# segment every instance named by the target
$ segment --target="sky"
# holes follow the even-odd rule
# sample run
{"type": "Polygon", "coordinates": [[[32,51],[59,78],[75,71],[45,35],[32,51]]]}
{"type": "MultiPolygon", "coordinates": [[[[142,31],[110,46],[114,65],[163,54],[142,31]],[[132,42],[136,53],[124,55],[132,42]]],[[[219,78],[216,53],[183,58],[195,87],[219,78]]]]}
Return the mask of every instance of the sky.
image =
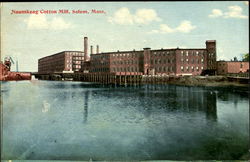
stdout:
{"type": "MultiPolygon", "coordinates": [[[[88,36],[89,45],[94,45],[94,52],[98,43],[101,52],[108,52],[120,50],[141,50],[146,47],[153,49],[168,48],[205,48],[205,40],[216,40],[217,44],[217,60],[229,60],[236,56],[240,60],[243,54],[249,52],[249,5],[247,1],[216,1],[196,2],[192,1],[188,2],[174,2],[43,2],[13,3],[7,2],[1,4],[1,61],[6,56],[11,56],[15,62],[18,59],[19,71],[25,71],[36,72],[38,69],[38,59],[50,55],[63,51],[83,51],[83,38],[88,36]],[[60,13],[59,10],[68,10],[70,13],[60,13]],[[21,11],[34,11],[34,13],[24,13],[21,11]],[[48,10],[57,12],[55,13],[46,13],[48,10]],[[72,13],[79,10],[84,13],[72,13]],[[92,10],[100,11],[98,13],[92,11],[92,10]]],[[[11,70],[16,71],[15,65],[13,65],[11,70]]]]}

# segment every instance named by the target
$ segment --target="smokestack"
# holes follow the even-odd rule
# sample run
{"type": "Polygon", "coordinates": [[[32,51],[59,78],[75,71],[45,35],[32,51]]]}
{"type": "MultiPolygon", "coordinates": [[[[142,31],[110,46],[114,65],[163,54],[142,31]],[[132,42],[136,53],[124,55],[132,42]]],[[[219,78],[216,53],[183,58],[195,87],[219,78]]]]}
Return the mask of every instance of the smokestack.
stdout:
{"type": "Polygon", "coordinates": [[[91,44],[90,49],[91,47],[91,53],[89,54],[93,54],[93,46],[91,44]]]}
{"type": "Polygon", "coordinates": [[[98,55],[99,51],[99,45],[97,45],[96,48],[96,52],[98,55]]]}
{"type": "Polygon", "coordinates": [[[88,60],[87,59],[88,53],[88,37],[84,37],[84,61],[88,60]]]}

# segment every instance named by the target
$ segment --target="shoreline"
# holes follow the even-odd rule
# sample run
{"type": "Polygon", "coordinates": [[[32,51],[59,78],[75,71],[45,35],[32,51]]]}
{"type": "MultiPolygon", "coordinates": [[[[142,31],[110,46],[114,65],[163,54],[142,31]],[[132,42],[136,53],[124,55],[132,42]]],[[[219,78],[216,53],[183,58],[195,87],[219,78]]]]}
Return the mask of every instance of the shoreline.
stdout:
{"type": "Polygon", "coordinates": [[[238,81],[229,81],[229,79],[227,77],[223,76],[180,76],[176,77],[172,77],[168,82],[170,84],[180,85],[187,86],[196,86],[213,87],[249,87],[249,84],[237,82],[238,81]]]}

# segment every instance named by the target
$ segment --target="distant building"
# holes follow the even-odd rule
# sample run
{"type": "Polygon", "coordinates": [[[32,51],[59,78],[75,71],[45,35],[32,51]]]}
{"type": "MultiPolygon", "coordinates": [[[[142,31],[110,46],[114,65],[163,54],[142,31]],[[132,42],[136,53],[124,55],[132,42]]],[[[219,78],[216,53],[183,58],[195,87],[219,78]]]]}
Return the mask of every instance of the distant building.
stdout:
{"type": "Polygon", "coordinates": [[[244,73],[248,71],[249,71],[249,62],[237,61],[217,61],[217,73],[218,75],[233,74],[240,73],[244,73]]]}
{"type": "Polygon", "coordinates": [[[84,59],[84,52],[80,51],[64,51],[56,54],[44,57],[39,59],[38,62],[38,72],[41,73],[47,73],[64,72],[70,72],[79,71],[79,70],[81,67],[81,63],[84,59]]]}
{"type": "MultiPolygon", "coordinates": [[[[48,56],[41,58],[38,61],[38,72],[41,73],[50,73],[63,72],[67,73],[72,72],[81,72],[82,69],[81,69],[83,65],[89,67],[88,45],[88,37],[84,37],[84,52],[82,51],[65,51],[61,52],[48,56]],[[85,62],[86,62],[86,64],[82,64],[85,62]]],[[[99,50],[99,45],[98,48],[97,50],[99,50]]]]}

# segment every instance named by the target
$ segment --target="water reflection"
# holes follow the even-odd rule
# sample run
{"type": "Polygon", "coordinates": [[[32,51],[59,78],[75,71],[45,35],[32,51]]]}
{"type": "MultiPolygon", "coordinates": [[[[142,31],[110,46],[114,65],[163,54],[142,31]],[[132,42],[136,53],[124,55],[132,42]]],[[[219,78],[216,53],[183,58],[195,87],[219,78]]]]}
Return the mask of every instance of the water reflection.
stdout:
{"type": "Polygon", "coordinates": [[[155,85],[145,85],[144,90],[143,92],[138,92],[138,99],[140,103],[144,109],[144,114],[147,118],[153,110],[158,109],[163,109],[166,111],[173,111],[180,112],[180,111],[189,113],[194,112],[202,112],[206,114],[207,119],[211,119],[215,121],[217,120],[217,104],[216,106],[217,99],[217,95],[215,92],[208,90],[202,90],[201,88],[197,87],[179,87],[175,86],[155,85]]]}
{"type": "Polygon", "coordinates": [[[207,119],[210,120],[216,121],[217,119],[217,104],[216,106],[217,101],[216,103],[217,97],[217,93],[213,92],[208,92],[204,94],[205,98],[203,104],[205,106],[206,114],[207,119]]]}
{"type": "MultiPolygon", "coordinates": [[[[141,112],[144,116],[144,118],[148,118],[156,112],[169,113],[167,112],[176,113],[198,113],[196,112],[204,113],[207,119],[215,121],[217,120],[217,104],[216,106],[217,99],[217,95],[216,91],[212,90],[205,90],[201,87],[188,87],[182,86],[160,85],[143,85],[145,86],[137,87],[132,86],[130,87],[115,87],[117,88],[107,87],[101,90],[98,89],[90,91],[94,96],[94,98],[106,98],[107,101],[114,102],[114,108],[118,110],[121,106],[126,109],[131,108],[136,108],[136,110],[141,112]]],[[[85,92],[85,98],[88,98],[88,92],[85,92]]]]}
{"type": "Polygon", "coordinates": [[[34,143],[38,143],[27,155],[26,159],[69,159],[74,160],[78,159],[87,160],[91,159],[96,160],[158,160],[183,158],[192,160],[197,159],[232,159],[236,159],[244,153],[249,130],[248,113],[249,114],[247,93],[238,94],[229,89],[224,89],[200,87],[191,87],[168,85],[145,85],[124,87],[120,86],[113,86],[95,85],[71,82],[49,82],[39,81],[37,85],[23,82],[3,84],[3,88],[8,91],[2,93],[4,101],[3,106],[4,119],[3,126],[4,150],[4,158],[16,159],[30,146],[34,143]],[[40,108],[47,106],[49,111],[42,113],[40,108]]]}
{"type": "Polygon", "coordinates": [[[87,122],[88,114],[88,109],[89,95],[89,91],[85,91],[84,94],[84,105],[83,118],[83,122],[86,123],[87,122]]]}

